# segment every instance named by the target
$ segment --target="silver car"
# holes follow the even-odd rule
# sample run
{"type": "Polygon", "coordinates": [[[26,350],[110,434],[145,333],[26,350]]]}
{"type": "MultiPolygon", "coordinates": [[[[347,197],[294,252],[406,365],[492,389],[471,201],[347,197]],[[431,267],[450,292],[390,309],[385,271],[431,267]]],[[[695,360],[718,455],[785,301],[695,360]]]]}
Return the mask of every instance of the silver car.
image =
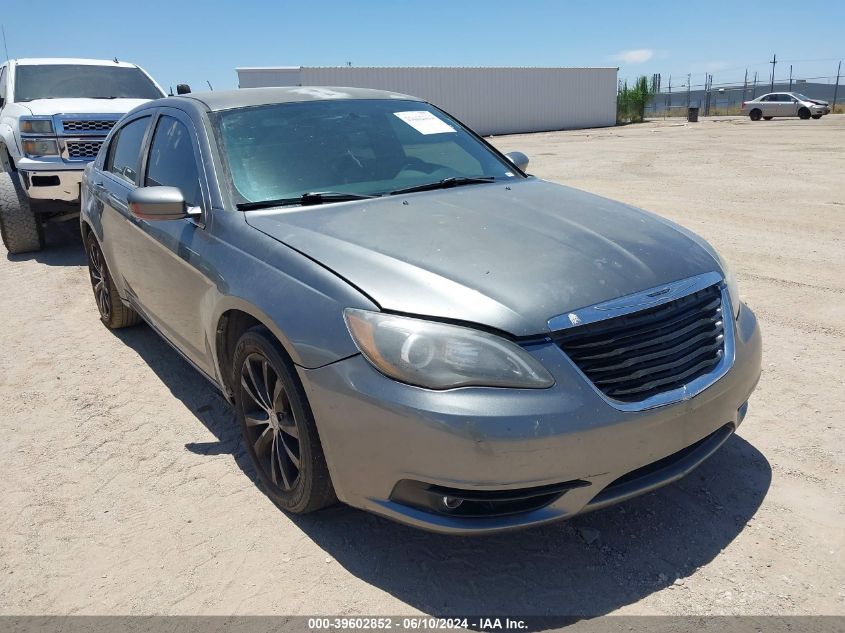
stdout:
{"type": "Polygon", "coordinates": [[[743,102],[741,111],[743,115],[748,115],[753,122],[761,119],[770,120],[775,117],[798,117],[802,119],[820,119],[823,115],[831,113],[828,101],[815,100],[795,92],[778,92],[764,95],[750,101],[743,102]]]}
{"type": "Polygon", "coordinates": [[[705,241],[680,226],[636,208],[526,175],[526,156],[500,153],[444,111],[411,96],[364,89],[295,87],[195,94],[158,100],[137,108],[119,122],[83,178],[81,223],[100,320],[111,329],[147,322],[231,401],[248,452],[267,497],[285,510],[300,514],[340,501],[414,526],[448,533],[480,533],[551,522],[628,499],[676,480],[691,471],[727,441],[742,421],[761,371],[761,338],[755,315],[740,299],[729,267],[705,241]]]}

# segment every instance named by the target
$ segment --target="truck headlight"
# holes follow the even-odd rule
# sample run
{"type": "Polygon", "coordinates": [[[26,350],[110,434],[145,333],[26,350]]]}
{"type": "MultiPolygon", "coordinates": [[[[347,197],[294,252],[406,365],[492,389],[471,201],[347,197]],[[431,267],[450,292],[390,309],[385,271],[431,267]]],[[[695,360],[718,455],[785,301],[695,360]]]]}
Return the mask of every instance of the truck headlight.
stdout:
{"type": "Polygon", "coordinates": [[[345,310],[344,315],[347,327],[356,345],[366,359],[383,374],[402,382],[426,388],[439,390],[467,386],[526,388],[547,388],[554,384],[554,379],[539,362],[519,346],[501,337],[471,328],[425,320],[349,308],[345,310]]]}
{"type": "Polygon", "coordinates": [[[24,154],[29,157],[55,156],[59,155],[58,145],[55,139],[24,139],[22,142],[22,149],[24,154]]]}
{"type": "Polygon", "coordinates": [[[53,134],[54,130],[52,120],[48,119],[20,119],[20,132],[28,134],[53,134]]]}

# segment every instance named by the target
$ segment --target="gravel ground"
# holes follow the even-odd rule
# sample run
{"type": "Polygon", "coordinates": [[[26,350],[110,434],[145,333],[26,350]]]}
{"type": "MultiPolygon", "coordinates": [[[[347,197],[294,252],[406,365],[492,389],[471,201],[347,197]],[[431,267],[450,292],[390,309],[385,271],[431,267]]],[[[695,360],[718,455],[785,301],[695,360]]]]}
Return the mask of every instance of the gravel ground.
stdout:
{"type": "Polygon", "coordinates": [[[757,311],[765,335],[764,373],[743,426],[718,454],[682,482],[626,504],[544,528],[481,538],[457,538],[427,534],[342,506],[300,519],[281,514],[257,489],[229,409],[217,392],[145,326],[112,334],[99,323],[74,225],[49,231],[50,249],[33,257],[0,257],[0,393],[0,500],[0,614],[495,614],[845,614],[844,428],[845,396],[845,116],[829,116],[820,121],[717,119],[690,125],[668,120],[621,128],[502,137],[493,140],[501,149],[528,152],[534,174],[656,211],[702,234],[734,263],[745,300],[757,311]]]}

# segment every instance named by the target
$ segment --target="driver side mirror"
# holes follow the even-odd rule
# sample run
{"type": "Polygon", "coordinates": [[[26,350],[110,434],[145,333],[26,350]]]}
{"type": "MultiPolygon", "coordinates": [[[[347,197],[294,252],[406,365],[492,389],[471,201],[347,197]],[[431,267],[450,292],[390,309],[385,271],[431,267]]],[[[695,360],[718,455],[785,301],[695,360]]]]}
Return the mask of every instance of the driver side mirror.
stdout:
{"type": "Polygon", "coordinates": [[[133,215],[139,218],[151,221],[162,220],[175,220],[190,217],[197,217],[201,214],[199,207],[188,207],[180,190],[176,187],[162,186],[153,186],[151,187],[143,187],[135,189],[128,194],[127,202],[130,210],[133,215]]]}
{"type": "Polygon", "coordinates": [[[180,95],[187,94],[191,93],[191,89],[189,85],[187,84],[177,84],[177,94],[180,95]]]}
{"type": "Polygon", "coordinates": [[[525,171],[529,163],[529,158],[524,153],[516,151],[518,152],[510,152],[504,155],[520,170],[525,171]]]}

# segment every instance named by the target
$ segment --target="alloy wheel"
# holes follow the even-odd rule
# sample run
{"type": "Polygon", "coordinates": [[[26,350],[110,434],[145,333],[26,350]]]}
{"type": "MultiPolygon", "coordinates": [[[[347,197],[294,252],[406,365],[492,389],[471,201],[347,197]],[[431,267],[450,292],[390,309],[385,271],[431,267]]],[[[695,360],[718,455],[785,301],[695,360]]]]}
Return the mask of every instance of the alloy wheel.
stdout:
{"type": "Polygon", "coordinates": [[[88,263],[90,277],[97,305],[103,320],[107,321],[111,318],[112,308],[112,299],[107,276],[108,274],[102,253],[96,241],[92,239],[89,244],[88,263]]]}
{"type": "Polygon", "coordinates": [[[267,358],[262,354],[256,352],[248,355],[242,365],[240,375],[244,418],[247,434],[247,440],[251,443],[257,462],[272,483],[284,491],[291,491],[299,479],[301,467],[299,428],[281,379],[267,358]]]}

